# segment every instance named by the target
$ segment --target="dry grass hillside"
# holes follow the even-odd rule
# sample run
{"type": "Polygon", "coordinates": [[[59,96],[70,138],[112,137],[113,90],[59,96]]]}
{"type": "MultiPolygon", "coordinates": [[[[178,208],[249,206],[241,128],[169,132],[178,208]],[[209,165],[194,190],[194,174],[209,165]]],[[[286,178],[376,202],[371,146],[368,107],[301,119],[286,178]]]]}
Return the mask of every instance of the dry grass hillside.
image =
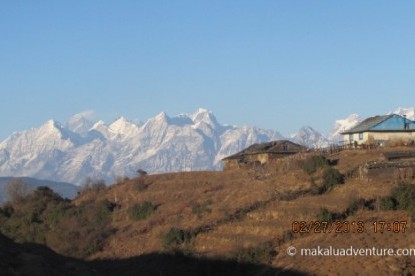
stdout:
{"type": "Polygon", "coordinates": [[[405,194],[399,189],[401,180],[392,178],[364,178],[356,173],[359,166],[367,162],[382,160],[381,153],[387,151],[407,151],[411,148],[388,148],[373,150],[352,150],[333,153],[320,160],[317,153],[304,154],[287,158],[267,167],[219,172],[194,172],[147,175],[124,181],[104,189],[92,189],[85,191],[72,202],[62,201],[49,195],[48,200],[38,200],[48,193],[38,193],[38,197],[3,207],[0,212],[1,232],[18,242],[34,242],[44,244],[64,256],[81,259],[97,273],[112,271],[126,275],[133,271],[145,271],[149,275],[176,275],[167,273],[179,267],[182,275],[219,275],[215,269],[228,275],[275,275],[279,273],[288,273],[324,275],[338,275],[403,274],[414,273],[415,262],[413,257],[359,256],[338,257],[292,256],[287,255],[287,248],[293,246],[298,248],[330,247],[347,248],[351,246],[359,248],[415,248],[415,236],[412,226],[412,217],[415,213],[415,194],[407,184],[405,194]],[[363,221],[366,227],[364,233],[292,233],[293,221],[322,221],[363,221]],[[374,221],[408,221],[407,233],[374,233],[370,226],[374,221]],[[201,268],[192,266],[195,260],[213,260],[230,263],[235,274],[229,273],[229,268],[220,270],[217,265],[205,264],[201,268]],[[164,256],[181,256],[179,260],[169,261],[162,257],[149,258],[153,254],[168,254],[164,256]],[[110,265],[124,260],[123,273],[110,265]],[[172,263],[163,269],[154,264],[161,260],[172,263]],[[42,211],[33,215],[26,212],[37,208],[42,211]],[[235,264],[253,265],[235,270],[235,264]],[[142,256],[146,261],[131,261],[142,256]],[[315,162],[306,170],[307,162],[315,162]],[[44,201],[44,207],[37,206],[44,201]],[[313,155],[318,157],[310,161],[313,155]]]}

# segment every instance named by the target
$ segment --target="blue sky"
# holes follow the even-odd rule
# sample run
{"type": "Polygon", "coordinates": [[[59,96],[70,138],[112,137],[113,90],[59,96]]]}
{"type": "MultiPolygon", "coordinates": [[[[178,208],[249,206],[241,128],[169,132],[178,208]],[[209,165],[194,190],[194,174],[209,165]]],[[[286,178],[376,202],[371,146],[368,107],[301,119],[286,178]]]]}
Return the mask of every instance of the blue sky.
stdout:
{"type": "Polygon", "coordinates": [[[243,1],[196,1],[157,1],[46,1],[3,1],[0,10],[0,126],[0,139],[6,138],[11,132],[38,126],[51,118],[64,122],[75,113],[93,109],[97,118],[109,122],[121,115],[131,119],[145,120],[163,111],[172,116],[181,113],[190,113],[201,107],[212,110],[221,122],[239,125],[247,124],[277,130],[284,134],[292,133],[304,125],[310,125],[322,132],[327,132],[335,120],[357,112],[364,117],[389,112],[400,106],[405,107],[415,106],[415,1],[243,1]]]}

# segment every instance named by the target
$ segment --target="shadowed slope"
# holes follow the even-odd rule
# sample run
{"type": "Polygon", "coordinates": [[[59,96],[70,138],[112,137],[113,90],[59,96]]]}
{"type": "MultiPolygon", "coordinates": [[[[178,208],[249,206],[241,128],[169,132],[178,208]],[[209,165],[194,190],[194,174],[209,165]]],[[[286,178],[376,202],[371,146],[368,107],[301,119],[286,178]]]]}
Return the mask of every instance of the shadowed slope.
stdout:
{"type": "Polygon", "coordinates": [[[211,275],[307,275],[297,271],[282,271],[278,269],[267,266],[216,259],[198,258],[186,256],[179,254],[159,254],[155,253],[126,259],[110,260],[100,260],[89,262],[62,256],[56,253],[45,246],[30,243],[18,244],[0,234],[0,275],[119,275],[211,275]]]}

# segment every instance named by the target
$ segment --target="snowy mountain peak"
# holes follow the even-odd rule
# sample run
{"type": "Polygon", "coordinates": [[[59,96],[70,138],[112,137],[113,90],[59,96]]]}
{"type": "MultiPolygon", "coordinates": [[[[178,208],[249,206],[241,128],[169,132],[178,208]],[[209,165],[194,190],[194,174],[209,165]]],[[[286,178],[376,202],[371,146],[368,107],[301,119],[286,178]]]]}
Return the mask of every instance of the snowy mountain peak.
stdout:
{"type": "Polygon", "coordinates": [[[169,121],[169,117],[168,116],[165,112],[162,112],[158,114],[155,118],[156,121],[163,122],[167,122],[169,121]]]}
{"type": "Polygon", "coordinates": [[[93,111],[85,111],[80,113],[76,114],[70,118],[66,124],[66,128],[73,132],[80,134],[84,134],[88,132],[90,128],[94,125],[93,115],[93,111]]]}
{"type": "Polygon", "coordinates": [[[45,134],[57,133],[61,133],[63,126],[58,122],[54,120],[50,119],[39,128],[39,132],[45,134]]]}
{"type": "Polygon", "coordinates": [[[119,135],[127,136],[131,136],[137,134],[138,130],[138,126],[135,124],[131,122],[124,117],[119,117],[119,118],[109,125],[108,129],[111,133],[119,135]]]}
{"type": "Polygon", "coordinates": [[[307,147],[313,148],[320,148],[329,146],[329,142],[327,138],[317,131],[310,126],[304,126],[295,134],[291,135],[291,140],[297,143],[307,147]]]}
{"type": "Polygon", "coordinates": [[[212,126],[216,126],[219,125],[219,124],[216,119],[216,118],[211,111],[208,110],[203,108],[199,108],[196,112],[191,115],[191,118],[194,123],[195,124],[204,122],[205,123],[212,126]]]}
{"type": "Polygon", "coordinates": [[[212,113],[207,109],[203,108],[199,108],[193,113],[192,118],[193,118],[199,114],[201,114],[212,113]]]}
{"type": "MultiPolygon", "coordinates": [[[[226,127],[219,124],[213,114],[205,109],[200,109],[191,115],[180,115],[170,118],[164,112],[146,121],[145,126],[139,126],[123,117],[119,118],[107,126],[103,121],[99,121],[92,125],[85,136],[75,133],[70,130],[76,124],[63,126],[52,120],[40,127],[12,135],[0,144],[0,176],[30,176],[45,179],[65,181],[77,184],[81,183],[86,177],[101,178],[111,183],[116,175],[130,176],[135,174],[138,167],[151,173],[194,170],[209,170],[220,169],[222,165],[221,159],[237,152],[255,143],[264,142],[283,138],[278,132],[252,127],[226,127]]],[[[83,116],[75,116],[74,122],[82,122],[83,116]]]]}
{"type": "Polygon", "coordinates": [[[59,124],[59,122],[52,119],[48,120],[44,125],[45,126],[55,128],[61,128],[62,126],[60,122],[59,124]]]}
{"type": "Polygon", "coordinates": [[[105,137],[109,138],[111,135],[109,131],[108,126],[103,122],[105,121],[99,120],[90,128],[88,134],[95,133],[93,132],[98,132],[105,136],[105,137]]]}
{"type": "Polygon", "coordinates": [[[147,120],[147,121],[143,126],[142,128],[145,129],[151,129],[159,127],[167,127],[170,121],[170,119],[165,112],[162,112],[160,113],[154,117],[147,120]]]}
{"type": "Polygon", "coordinates": [[[98,129],[102,127],[103,126],[105,126],[105,122],[101,120],[97,121],[90,129],[91,130],[98,129]]]}
{"type": "MultiPolygon", "coordinates": [[[[222,165],[221,160],[255,143],[286,139],[277,131],[248,126],[232,126],[219,124],[213,113],[200,107],[196,112],[169,117],[163,112],[147,120],[143,126],[121,117],[108,125],[101,121],[96,121],[86,132],[83,128],[89,125],[91,121],[89,114],[78,114],[72,117],[65,126],[53,120],[48,121],[40,127],[13,134],[0,144],[0,176],[30,176],[50,180],[80,183],[87,177],[101,178],[111,182],[116,175],[132,176],[138,167],[151,173],[194,170],[209,170],[220,169],[222,165]]],[[[330,135],[326,137],[311,127],[306,125],[295,134],[289,139],[310,148],[327,146],[340,140],[341,132],[357,124],[360,120],[359,115],[353,114],[344,119],[337,120],[330,135]]],[[[400,108],[396,113],[405,114],[410,118],[412,109],[400,108]]]]}
{"type": "Polygon", "coordinates": [[[119,117],[110,124],[112,125],[123,124],[128,122],[128,121],[125,117],[121,116],[119,117]]]}
{"type": "Polygon", "coordinates": [[[316,133],[317,131],[310,126],[302,126],[304,127],[300,128],[300,132],[307,133],[316,133]]]}

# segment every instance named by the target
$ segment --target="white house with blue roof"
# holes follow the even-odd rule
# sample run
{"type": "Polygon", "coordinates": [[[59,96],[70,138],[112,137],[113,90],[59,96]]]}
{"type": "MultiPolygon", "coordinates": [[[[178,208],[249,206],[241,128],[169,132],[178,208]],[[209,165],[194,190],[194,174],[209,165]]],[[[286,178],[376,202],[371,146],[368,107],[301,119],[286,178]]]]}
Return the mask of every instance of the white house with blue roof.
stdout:
{"type": "Polygon", "coordinates": [[[392,140],[407,142],[415,141],[415,122],[403,116],[395,114],[388,115],[371,117],[363,121],[354,127],[342,133],[345,145],[350,144],[354,145],[369,144],[381,144],[388,141],[394,141],[392,140]]]}

